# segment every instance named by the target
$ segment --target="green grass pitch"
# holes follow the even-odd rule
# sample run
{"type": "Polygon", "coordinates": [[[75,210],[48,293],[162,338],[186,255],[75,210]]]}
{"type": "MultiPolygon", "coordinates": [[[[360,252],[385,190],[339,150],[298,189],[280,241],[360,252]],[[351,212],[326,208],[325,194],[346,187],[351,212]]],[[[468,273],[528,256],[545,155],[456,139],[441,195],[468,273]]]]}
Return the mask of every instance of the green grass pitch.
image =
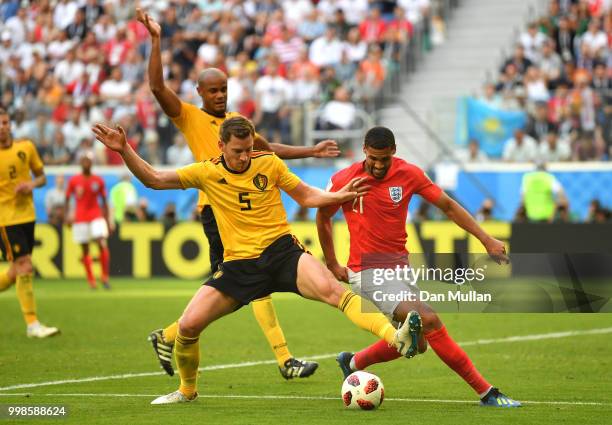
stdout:
{"type": "MultiPolygon", "coordinates": [[[[112,292],[91,292],[83,281],[35,281],[35,291],[41,321],[61,328],[62,335],[46,340],[28,340],[13,288],[0,294],[0,405],[67,405],[70,413],[66,419],[37,419],[34,423],[115,424],[239,424],[272,423],[345,424],[360,423],[511,424],[609,423],[612,412],[612,314],[487,314],[445,313],[441,316],[452,336],[464,347],[483,375],[509,395],[526,403],[522,409],[481,409],[471,389],[441,362],[432,350],[411,360],[401,359],[368,369],[383,379],[387,399],[377,412],[345,411],[339,395],[342,378],[332,355],[343,350],[357,350],[374,341],[372,336],[354,327],[341,313],[327,306],[290,295],[274,296],[276,308],[292,353],[298,357],[321,356],[319,371],[309,379],[284,381],[273,361],[273,356],[248,307],[213,324],[201,337],[201,366],[211,368],[200,374],[199,391],[203,397],[188,405],[150,406],[153,397],[176,390],[179,378],[162,375],[146,337],[150,331],[176,319],[199,284],[167,279],[144,280],[114,279],[112,292]],[[475,342],[484,339],[499,339],[523,335],[545,335],[515,342],[493,341],[483,345],[475,342]],[[554,332],[579,331],[576,336],[554,336],[554,332]],[[15,385],[53,383],[19,388],[15,385]],[[583,332],[599,328],[601,333],[583,332]]],[[[17,420],[0,419],[0,423],[30,423],[31,419],[17,420]]]]}

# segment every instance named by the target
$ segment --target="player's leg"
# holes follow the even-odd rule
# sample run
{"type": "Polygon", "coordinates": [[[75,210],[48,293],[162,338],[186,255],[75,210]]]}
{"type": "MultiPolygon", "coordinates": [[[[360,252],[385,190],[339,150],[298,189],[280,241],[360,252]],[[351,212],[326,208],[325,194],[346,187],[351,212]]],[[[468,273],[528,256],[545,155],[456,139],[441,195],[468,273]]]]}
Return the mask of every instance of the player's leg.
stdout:
{"type": "Polygon", "coordinates": [[[0,272],[0,292],[1,292],[7,289],[15,283],[16,276],[15,267],[13,263],[13,257],[9,239],[7,234],[6,227],[0,225],[0,251],[4,259],[9,262],[9,268],[2,272],[0,272]]]}
{"type": "Polygon", "coordinates": [[[389,344],[395,347],[404,354],[407,342],[406,340],[398,340],[399,331],[394,328],[386,317],[379,312],[364,312],[362,306],[363,300],[360,296],[345,288],[334,278],[330,271],[309,254],[303,254],[299,259],[297,270],[297,288],[300,294],[306,298],[321,301],[339,309],[357,326],[383,339],[389,344]]]}
{"type": "MultiPolygon", "coordinates": [[[[275,356],[282,376],[286,379],[297,377],[304,378],[312,375],[319,365],[315,362],[307,362],[294,358],[290,352],[284,333],[279,323],[274,306],[270,297],[265,297],[252,302],[253,313],[269,344],[275,356]]],[[[216,272],[223,261],[223,246],[213,210],[210,206],[204,206],[201,212],[200,219],[209,244],[209,253],[212,275],[216,272]]],[[[162,330],[154,330],[149,337],[161,366],[171,377],[174,373],[171,361],[173,345],[177,335],[178,322],[174,321],[162,330]]]]}
{"type": "MultiPolygon", "coordinates": [[[[394,310],[393,319],[402,322],[413,311],[418,311],[422,321],[422,333],[424,341],[419,344],[419,352],[425,351],[428,343],[441,360],[464,380],[479,396],[484,401],[489,394],[496,404],[499,398],[502,406],[516,407],[521,404],[505,396],[496,389],[480,374],[467,354],[453,339],[448,333],[442,321],[433,308],[426,303],[418,301],[401,301],[394,310]]],[[[390,350],[385,348],[382,340],[355,354],[350,361],[351,370],[361,370],[373,364],[392,360],[398,357],[390,350]]]]}
{"type": "MultiPolygon", "coordinates": [[[[163,370],[170,376],[174,376],[174,370],[172,364],[172,355],[176,338],[178,333],[179,321],[178,319],[163,328],[152,331],[149,335],[148,339],[152,344],[156,356],[163,370]]],[[[200,214],[200,220],[209,244],[209,257],[211,269],[211,275],[217,271],[218,267],[223,261],[223,247],[214,215],[211,206],[204,206],[200,214]]]]}
{"type": "Polygon", "coordinates": [[[86,273],[87,283],[92,290],[97,288],[96,280],[93,271],[93,261],[90,253],[89,246],[89,243],[80,243],[82,255],[81,259],[86,273]]]}
{"type": "Polygon", "coordinates": [[[104,218],[100,217],[91,222],[91,238],[96,241],[100,254],[100,268],[102,271],[101,276],[102,284],[105,289],[110,289],[108,282],[110,266],[110,254],[107,241],[108,235],[108,226],[104,218]]]}
{"type": "Polygon", "coordinates": [[[31,257],[31,253],[34,245],[34,238],[35,222],[30,222],[12,226],[6,228],[9,249],[8,258],[13,260],[13,265],[15,273],[16,291],[22,313],[27,326],[27,333],[28,337],[33,337],[42,338],[55,335],[59,333],[58,329],[54,327],[48,327],[41,324],[38,320],[33,290],[33,269],[31,257]]]}
{"type": "Polygon", "coordinates": [[[192,298],[179,320],[178,333],[175,344],[175,355],[181,382],[178,391],[155,399],[151,404],[165,404],[191,401],[197,397],[197,379],[200,356],[199,341],[200,333],[212,322],[234,311],[240,305],[236,300],[213,287],[208,285],[203,285],[192,298]]]}
{"type": "Polygon", "coordinates": [[[15,282],[16,278],[16,274],[14,265],[11,261],[9,268],[2,272],[0,272],[0,292],[6,290],[12,286],[15,282]]]}
{"type": "Polygon", "coordinates": [[[108,247],[107,241],[104,237],[96,240],[99,250],[100,255],[101,275],[101,280],[104,288],[108,290],[110,289],[109,279],[110,259],[110,253],[108,247]]]}
{"type": "Polygon", "coordinates": [[[96,281],[93,272],[93,262],[89,250],[90,234],[91,232],[90,227],[90,223],[86,222],[79,222],[72,225],[72,234],[74,242],[80,245],[81,249],[81,261],[85,270],[88,285],[92,289],[97,289],[96,281]]]}
{"type": "MultiPolygon", "coordinates": [[[[279,366],[282,370],[286,362],[292,359],[283,331],[279,323],[274,306],[269,296],[251,302],[254,315],[272,350],[279,366]]],[[[201,220],[209,245],[209,252],[211,268],[211,273],[215,273],[220,265],[223,261],[223,244],[219,232],[213,210],[210,206],[206,206],[202,209],[201,220]]]]}
{"type": "Polygon", "coordinates": [[[110,289],[109,281],[110,259],[110,253],[108,248],[107,239],[109,235],[108,227],[105,218],[98,218],[91,223],[91,236],[97,243],[99,250],[101,270],[101,280],[105,289],[110,289]]]}

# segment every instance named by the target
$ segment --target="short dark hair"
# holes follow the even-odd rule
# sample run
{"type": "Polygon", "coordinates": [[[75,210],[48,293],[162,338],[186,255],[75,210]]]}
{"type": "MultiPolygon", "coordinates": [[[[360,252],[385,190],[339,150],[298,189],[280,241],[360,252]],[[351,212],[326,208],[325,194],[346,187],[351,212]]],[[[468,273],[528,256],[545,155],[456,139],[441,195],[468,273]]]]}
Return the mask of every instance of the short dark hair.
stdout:
{"type": "Polygon", "coordinates": [[[234,136],[240,139],[243,139],[249,136],[254,136],[255,132],[253,124],[247,119],[241,116],[237,116],[225,120],[221,126],[220,131],[220,138],[223,143],[228,143],[233,135],[234,136]]]}
{"type": "Polygon", "coordinates": [[[364,141],[364,145],[371,148],[378,149],[395,148],[395,140],[393,132],[389,128],[381,126],[377,126],[372,128],[366,133],[364,141]]]}

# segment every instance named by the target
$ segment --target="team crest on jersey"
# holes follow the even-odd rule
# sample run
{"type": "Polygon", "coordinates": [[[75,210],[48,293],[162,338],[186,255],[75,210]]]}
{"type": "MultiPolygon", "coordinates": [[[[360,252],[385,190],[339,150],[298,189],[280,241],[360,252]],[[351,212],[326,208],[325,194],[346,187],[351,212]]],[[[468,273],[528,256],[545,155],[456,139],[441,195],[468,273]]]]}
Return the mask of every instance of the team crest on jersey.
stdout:
{"type": "Polygon", "coordinates": [[[268,180],[267,176],[258,173],[253,179],[253,183],[258,190],[263,191],[267,188],[268,180]]]}
{"type": "Polygon", "coordinates": [[[99,188],[99,184],[97,182],[93,182],[91,186],[92,191],[97,192],[98,192],[99,188]]]}
{"type": "Polygon", "coordinates": [[[17,154],[17,155],[22,162],[25,162],[27,157],[26,158],[26,153],[22,151],[18,151],[17,154]]]}
{"type": "Polygon", "coordinates": [[[402,199],[402,197],[403,193],[401,185],[400,187],[395,186],[393,187],[388,187],[391,200],[395,203],[399,203],[402,199]]]}

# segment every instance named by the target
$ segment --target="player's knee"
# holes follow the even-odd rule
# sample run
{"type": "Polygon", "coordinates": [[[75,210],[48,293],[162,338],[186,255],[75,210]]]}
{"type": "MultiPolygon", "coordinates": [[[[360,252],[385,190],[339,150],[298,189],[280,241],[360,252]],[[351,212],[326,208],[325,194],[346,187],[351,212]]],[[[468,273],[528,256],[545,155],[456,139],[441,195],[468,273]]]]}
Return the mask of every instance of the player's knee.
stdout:
{"type": "Polygon", "coordinates": [[[191,316],[189,314],[185,314],[179,319],[178,326],[178,332],[182,335],[188,337],[197,337],[201,333],[202,329],[201,325],[191,316]]]}
{"type": "Polygon", "coordinates": [[[335,307],[339,305],[342,295],[347,290],[334,279],[328,279],[321,289],[321,300],[330,305],[335,307]]]}
{"type": "Polygon", "coordinates": [[[442,327],[442,323],[438,315],[433,311],[429,310],[421,313],[421,318],[424,332],[428,332],[432,330],[438,329],[442,327]]]}
{"type": "Polygon", "coordinates": [[[23,256],[25,257],[20,257],[18,258],[14,261],[16,274],[20,275],[33,273],[33,268],[31,260],[28,256],[23,256]]]}

